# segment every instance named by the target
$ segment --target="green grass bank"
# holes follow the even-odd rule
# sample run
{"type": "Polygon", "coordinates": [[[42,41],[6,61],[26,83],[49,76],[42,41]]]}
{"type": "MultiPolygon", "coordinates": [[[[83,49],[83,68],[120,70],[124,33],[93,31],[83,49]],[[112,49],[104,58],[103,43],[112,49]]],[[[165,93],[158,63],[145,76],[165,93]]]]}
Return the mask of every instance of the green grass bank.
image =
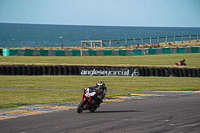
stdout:
{"type": "Polygon", "coordinates": [[[152,66],[163,67],[161,66],[170,67],[175,67],[174,63],[176,63],[182,59],[186,59],[187,68],[188,67],[195,67],[200,68],[200,53],[188,53],[186,54],[167,54],[149,55],[129,56],[77,56],[48,56],[16,56],[0,57],[0,65],[6,64],[10,64],[10,65],[14,64],[43,65],[70,65],[68,64],[75,65],[109,65],[138,66],[152,66]]]}

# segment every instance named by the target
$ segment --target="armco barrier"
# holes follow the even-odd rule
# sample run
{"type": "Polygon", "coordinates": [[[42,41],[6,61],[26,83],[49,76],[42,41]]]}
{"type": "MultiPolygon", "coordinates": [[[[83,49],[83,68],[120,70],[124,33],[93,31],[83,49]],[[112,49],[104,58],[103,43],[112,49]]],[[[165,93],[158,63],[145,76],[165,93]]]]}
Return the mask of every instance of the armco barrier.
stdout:
{"type": "Polygon", "coordinates": [[[173,54],[177,53],[177,47],[170,47],[170,53],[175,53],[173,54]]]}
{"type": "Polygon", "coordinates": [[[119,49],[119,55],[126,56],[127,54],[126,49],[119,49]]]}
{"type": "Polygon", "coordinates": [[[56,50],[56,56],[65,56],[65,50],[56,50]]]}
{"type": "Polygon", "coordinates": [[[163,54],[170,54],[170,47],[166,47],[162,48],[163,50],[163,54]]]}
{"type": "Polygon", "coordinates": [[[185,48],[183,47],[177,47],[177,53],[185,53],[185,48]]]}
{"type": "Polygon", "coordinates": [[[195,47],[191,47],[192,50],[190,51],[193,53],[198,53],[199,51],[199,47],[193,46],[195,47]]]}
{"type": "Polygon", "coordinates": [[[153,67],[123,67],[103,66],[76,66],[68,65],[70,66],[65,65],[47,66],[26,65],[16,65],[10,66],[6,65],[2,65],[1,67],[0,65],[0,75],[78,75],[99,76],[113,76],[111,75],[118,76],[151,76],[170,77],[168,76],[177,77],[200,77],[200,68],[169,68],[163,67],[159,68],[153,67]]]}
{"type": "Polygon", "coordinates": [[[33,56],[40,56],[41,54],[41,50],[37,49],[33,49],[33,56]]]}
{"type": "Polygon", "coordinates": [[[41,49],[41,56],[48,56],[48,50],[47,49],[45,50],[46,49],[41,49]]]}
{"type": "Polygon", "coordinates": [[[163,49],[161,48],[156,48],[156,54],[163,54],[163,49]]]}
{"type": "Polygon", "coordinates": [[[191,47],[185,47],[185,53],[191,53],[191,47]]]}
{"type": "Polygon", "coordinates": [[[18,49],[18,56],[26,56],[26,51],[22,49],[18,49]]]}
{"type": "Polygon", "coordinates": [[[33,49],[25,49],[25,55],[30,56],[34,55],[33,54],[33,49]]]}
{"type": "Polygon", "coordinates": [[[126,55],[133,55],[133,49],[127,49],[126,51],[126,55]]]}
{"type": "Polygon", "coordinates": [[[112,54],[111,50],[106,50],[108,49],[104,50],[104,55],[112,55],[112,54]]]}
{"type": "Polygon", "coordinates": [[[85,50],[81,50],[81,56],[89,56],[89,50],[87,49],[83,49],[85,50]]]}
{"type": "Polygon", "coordinates": [[[111,51],[111,55],[118,56],[119,56],[119,49],[116,49],[111,51]]]}
{"type": "Polygon", "coordinates": [[[80,50],[72,50],[72,56],[81,56],[80,50]]]}
{"type": "MultiPolygon", "coordinates": [[[[65,52],[65,56],[73,56],[73,51],[71,50],[66,50],[65,52]]],[[[74,54],[74,56],[75,56],[75,55],[74,54]]]]}
{"type": "Polygon", "coordinates": [[[156,49],[154,48],[149,48],[151,49],[147,49],[149,50],[149,54],[156,54],[156,49]]]}
{"type": "Polygon", "coordinates": [[[142,55],[141,50],[142,49],[133,49],[134,53],[133,51],[134,55],[142,55]]]}
{"type": "Polygon", "coordinates": [[[96,50],[96,56],[103,56],[104,54],[104,50],[96,50]]]}
{"type": "Polygon", "coordinates": [[[141,53],[142,55],[146,55],[149,54],[149,49],[145,48],[147,49],[141,49],[141,53]]]}
{"type": "Polygon", "coordinates": [[[181,53],[196,53],[200,52],[200,46],[196,46],[190,47],[186,46],[188,47],[168,47],[152,48],[134,49],[116,49],[110,50],[112,49],[98,50],[92,50],[88,49],[78,50],[61,50],[55,49],[57,50],[51,49],[10,49],[3,49],[2,54],[3,52],[3,56],[104,56],[112,56],[110,55],[117,56],[135,55],[139,55],[158,54],[162,54],[181,53]]]}

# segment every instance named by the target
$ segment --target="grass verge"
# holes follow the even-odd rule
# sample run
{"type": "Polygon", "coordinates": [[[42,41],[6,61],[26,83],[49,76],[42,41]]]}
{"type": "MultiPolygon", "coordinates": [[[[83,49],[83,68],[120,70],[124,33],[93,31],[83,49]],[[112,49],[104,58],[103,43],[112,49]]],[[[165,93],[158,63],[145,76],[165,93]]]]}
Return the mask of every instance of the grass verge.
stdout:
{"type": "Polygon", "coordinates": [[[81,100],[82,95],[82,91],[48,90],[41,90],[36,88],[63,89],[69,88],[74,89],[83,89],[92,85],[93,85],[100,79],[104,80],[108,90],[119,90],[119,92],[108,92],[106,96],[107,97],[122,95],[126,95],[129,93],[120,92],[120,90],[133,91],[155,90],[176,91],[196,91],[200,90],[200,78],[180,77],[141,77],[119,76],[0,76],[0,88],[25,88],[23,89],[10,89],[6,90],[4,89],[0,89],[0,109],[7,108],[23,106],[28,105],[40,104],[61,103],[65,102],[81,100]]]}
{"type": "Polygon", "coordinates": [[[51,88],[70,89],[82,89],[93,85],[100,79],[104,81],[106,85],[109,90],[118,90],[135,91],[154,90],[179,91],[200,90],[200,78],[182,77],[142,77],[120,76],[73,76],[67,75],[69,76],[0,76],[0,88],[46,88],[53,89],[51,88]]]}
{"type": "MultiPolygon", "coordinates": [[[[49,90],[31,89],[11,89],[7,90],[3,89],[0,89],[0,109],[10,108],[24,106],[39,104],[45,104],[62,103],[81,100],[83,91],[74,91],[56,90],[49,90]]],[[[108,92],[106,96],[107,97],[117,96],[122,95],[128,95],[128,93],[120,92],[108,92]]]]}
{"type": "Polygon", "coordinates": [[[158,67],[162,66],[169,67],[175,67],[174,63],[176,63],[182,59],[186,59],[186,63],[188,67],[196,67],[200,68],[200,62],[197,60],[200,60],[200,53],[188,53],[184,54],[166,54],[150,55],[130,56],[15,56],[1,57],[0,60],[0,65],[5,64],[11,65],[14,64],[45,65],[70,65],[68,64],[75,65],[120,65],[131,66],[129,65],[138,66],[154,66],[158,67]]]}

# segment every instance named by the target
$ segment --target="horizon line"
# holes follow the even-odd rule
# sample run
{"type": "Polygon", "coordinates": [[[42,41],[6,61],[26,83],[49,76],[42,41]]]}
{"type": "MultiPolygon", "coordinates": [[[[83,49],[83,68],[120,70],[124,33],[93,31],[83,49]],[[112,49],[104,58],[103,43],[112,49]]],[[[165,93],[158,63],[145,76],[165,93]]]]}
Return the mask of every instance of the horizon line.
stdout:
{"type": "Polygon", "coordinates": [[[0,22],[0,24],[21,24],[36,25],[53,25],[68,26],[89,26],[93,27],[91,26],[102,27],[146,27],[150,28],[153,27],[160,28],[158,27],[162,28],[160,27],[167,28],[200,28],[200,27],[191,26],[187,27],[179,26],[178,27],[174,26],[132,26],[128,25],[130,26],[120,25],[121,26],[117,25],[119,26],[113,25],[89,25],[85,24],[81,25],[76,24],[78,25],[74,24],[51,24],[37,23],[28,23],[14,22],[0,22]]]}

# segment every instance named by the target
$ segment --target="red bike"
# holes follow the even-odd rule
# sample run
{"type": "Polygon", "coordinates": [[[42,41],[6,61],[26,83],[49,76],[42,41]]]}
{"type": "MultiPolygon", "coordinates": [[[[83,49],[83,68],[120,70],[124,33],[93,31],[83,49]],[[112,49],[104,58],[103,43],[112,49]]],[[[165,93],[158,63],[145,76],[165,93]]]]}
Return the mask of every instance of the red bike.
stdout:
{"type": "Polygon", "coordinates": [[[99,94],[97,89],[85,88],[82,98],[82,100],[78,106],[77,111],[79,113],[80,113],[84,110],[89,110],[91,112],[95,112],[95,111],[99,106],[100,102],[99,104],[98,98],[97,98],[99,94]]]}

